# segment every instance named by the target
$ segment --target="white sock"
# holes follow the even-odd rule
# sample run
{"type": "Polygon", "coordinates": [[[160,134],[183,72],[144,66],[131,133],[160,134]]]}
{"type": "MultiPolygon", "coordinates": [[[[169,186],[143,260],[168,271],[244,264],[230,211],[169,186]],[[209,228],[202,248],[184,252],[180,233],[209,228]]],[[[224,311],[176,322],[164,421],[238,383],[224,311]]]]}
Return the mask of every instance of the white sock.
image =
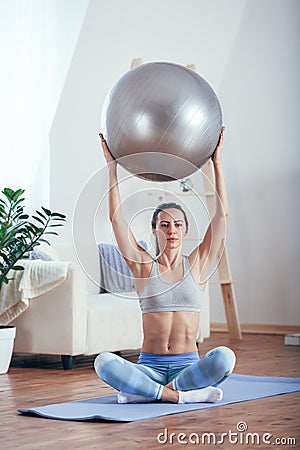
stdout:
{"type": "Polygon", "coordinates": [[[140,395],[127,393],[119,391],[117,397],[117,402],[120,403],[124,404],[125,403],[144,403],[154,401],[156,400],[152,398],[140,395]]]}
{"type": "Polygon", "coordinates": [[[189,403],[212,402],[216,402],[222,400],[223,396],[223,391],[219,388],[218,388],[210,386],[205,388],[195,390],[185,391],[178,391],[179,393],[179,399],[178,403],[189,403]]]}

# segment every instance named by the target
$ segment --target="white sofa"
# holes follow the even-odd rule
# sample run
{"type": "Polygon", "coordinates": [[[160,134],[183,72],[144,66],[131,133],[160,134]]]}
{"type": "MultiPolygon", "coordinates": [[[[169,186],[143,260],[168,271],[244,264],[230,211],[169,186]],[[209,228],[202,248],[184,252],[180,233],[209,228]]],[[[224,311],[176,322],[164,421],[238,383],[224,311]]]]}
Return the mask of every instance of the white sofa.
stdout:
{"type": "MultiPolygon", "coordinates": [[[[129,299],[127,294],[97,293],[89,287],[88,277],[80,266],[72,262],[69,267],[67,279],[50,291],[38,297],[31,299],[29,308],[20,315],[12,324],[17,327],[17,331],[14,348],[14,352],[47,354],[61,355],[64,369],[72,369],[75,355],[93,355],[105,351],[117,352],[130,349],[140,349],[143,337],[141,318],[141,314],[136,294],[132,292],[129,299]]],[[[201,324],[198,339],[199,343],[209,336],[209,293],[207,287],[205,307],[201,317],[201,324]]],[[[64,256],[67,252],[63,251],[64,256]]]]}

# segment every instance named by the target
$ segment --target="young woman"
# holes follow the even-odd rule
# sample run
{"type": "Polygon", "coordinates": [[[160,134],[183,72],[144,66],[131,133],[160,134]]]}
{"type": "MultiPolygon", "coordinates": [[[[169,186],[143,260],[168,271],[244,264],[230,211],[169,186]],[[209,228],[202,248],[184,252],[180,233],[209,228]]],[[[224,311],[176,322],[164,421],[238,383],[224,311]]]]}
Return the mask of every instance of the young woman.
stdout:
{"type": "Polygon", "coordinates": [[[144,339],[140,355],[136,365],[118,356],[108,352],[98,355],[94,364],[96,372],[101,379],[119,391],[118,402],[125,403],[142,401],[161,400],[177,403],[206,402],[215,402],[222,399],[222,391],[218,386],[233,370],[235,363],[235,356],[232,350],[222,346],[209,351],[203,358],[199,357],[196,342],[206,280],[224,236],[226,218],[228,214],[228,202],[222,167],[222,153],[224,134],[224,128],[222,128],[219,141],[212,158],[215,173],[216,199],[215,213],[200,244],[187,256],[182,255],[182,244],[188,230],[188,222],[184,210],[175,203],[162,204],[154,212],[152,222],[152,231],[156,239],[158,253],[155,259],[139,246],[122,213],[117,173],[117,162],[112,157],[102,133],[100,137],[109,172],[109,214],[115,236],[120,250],[132,272],[142,312],[144,339]]]}

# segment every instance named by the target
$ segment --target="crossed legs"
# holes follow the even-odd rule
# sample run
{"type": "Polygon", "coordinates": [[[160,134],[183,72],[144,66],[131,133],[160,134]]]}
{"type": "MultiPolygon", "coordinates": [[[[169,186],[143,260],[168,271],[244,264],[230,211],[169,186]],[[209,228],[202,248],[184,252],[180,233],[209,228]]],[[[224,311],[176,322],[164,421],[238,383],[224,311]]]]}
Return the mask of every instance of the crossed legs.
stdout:
{"type": "Polygon", "coordinates": [[[95,360],[94,364],[96,372],[102,380],[119,391],[134,395],[141,396],[146,401],[150,399],[160,399],[176,403],[205,402],[219,401],[222,397],[222,390],[216,387],[233,371],[235,363],[235,355],[228,347],[217,347],[209,352],[202,358],[196,362],[183,367],[177,376],[170,382],[167,385],[163,376],[160,371],[153,368],[142,365],[134,364],[119,357],[111,353],[105,352],[99,355],[95,360]]]}

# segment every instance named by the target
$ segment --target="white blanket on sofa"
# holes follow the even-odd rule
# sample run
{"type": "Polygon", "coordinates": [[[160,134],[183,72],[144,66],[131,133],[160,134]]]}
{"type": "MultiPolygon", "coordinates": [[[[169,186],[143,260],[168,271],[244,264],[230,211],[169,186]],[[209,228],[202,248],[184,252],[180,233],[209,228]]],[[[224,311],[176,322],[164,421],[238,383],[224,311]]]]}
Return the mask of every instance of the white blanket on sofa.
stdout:
{"type": "Polygon", "coordinates": [[[10,271],[9,278],[15,278],[7,283],[9,284],[3,284],[0,294],[0,324],[6,325],[19,316],[24,311],[28,308],[29,304],[28,299],[36,297],[52,289],[57,286],[67,278],[68,268],[70,263],[66,262],[54,261],[28,260],[22,260],[19,264],[24,267],[24,271],[10,271]]]}

